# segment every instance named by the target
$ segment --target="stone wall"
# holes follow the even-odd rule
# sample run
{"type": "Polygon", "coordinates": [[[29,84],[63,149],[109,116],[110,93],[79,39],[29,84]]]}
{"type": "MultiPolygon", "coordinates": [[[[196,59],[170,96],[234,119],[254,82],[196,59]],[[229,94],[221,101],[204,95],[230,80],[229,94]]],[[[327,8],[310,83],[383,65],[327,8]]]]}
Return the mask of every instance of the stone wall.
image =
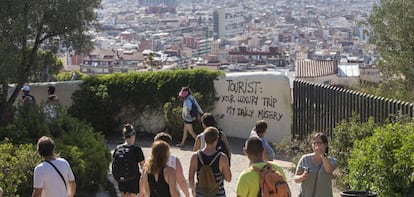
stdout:
{"type": "MultiPolygon", "coordinates": [[[[219,127],[223,129],[228,136],[232,137],[247,138],[256,121],[262,119],[266,120],[268,124],[268,130],[265,138],[272,142],[280,142],[282,139],[291,135],[291,92],[288,78],[278,72],[245,72],[243,73],[227,73],[226,76],[215,81],[215,88],[219,99],[216,104],[212,113],[216,116],[219,127]]],[[[50,84],[56,87],[56,94],[59,98],[61,104],[68,107],[72,104],[71,95],[79,88],[79,84],[83,81],[68,81],[66,82],[57,82],[29,84],[31,88],[31,93],[36,99],[37,103],[45,102],[47,98],[47,88],[50,84]]],[[[162,109],[156,109],[149,112],[144,112],[135,120],[125,120],[136,125],[140,125],[146,132],[159,132],[165,125],[165,121],[160,120],[162,109]]],[[[123,111],[119,116],[126,117],[133,117],[129,115],[126,116],[127,112],[123,111]]],[[[20,92],[19,98],[22,96],[20,92]]]]}
{"type": "Polygon", "coordinates": [[[254,127],[257,120],[264,119],[268,124],[268,129],[265,137],[270,141],[275,142],[279,142],[284,138],[291,135],[291,100],[289,80],[287,77],[278,72],[244,72],[242,73],[227,73],[225,77],[216,81],[215,86],[219,99],[215,105],[215,109],[213,112],[217,118],[218,126],[223,129],[228,136],[244,138],[249,137],[250,131],[254,127]]]}
{"type": "MultiPolygon", "coordinates": [[[[27,84],[29,85],[31,89],[30,94],[34,96],[36,100],[36,103],[39,104],[46,102],[46,101],[48,97],[48,91],[47,91],[49,86],[54,86],[56,90],[55,93],[58,97],[59,99],[59,103],[63,106],[68,107],[72,104],[72,100],[71,97],[73,93],[74,92],[79,89],[79,85],[83,82],[79,80],[77,81],[72,81],[56,82],[34,83],[27,84]]],[[[21,90],[20,92],[17,99],[16,100],[16,104],[20,99],[21,101],[22,92],[21,90]]],[[[9,94],[11,94],[14,89],[15,86],[12,85],[9,89],[9,94]]]]}

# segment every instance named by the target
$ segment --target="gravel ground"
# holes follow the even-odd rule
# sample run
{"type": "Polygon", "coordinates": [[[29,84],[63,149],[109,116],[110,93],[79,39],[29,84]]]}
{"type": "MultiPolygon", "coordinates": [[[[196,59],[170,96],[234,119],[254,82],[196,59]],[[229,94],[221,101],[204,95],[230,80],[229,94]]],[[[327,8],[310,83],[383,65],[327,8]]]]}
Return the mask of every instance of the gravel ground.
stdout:
{"type": "MultiPolygon", "coordinates": [[[[232,182],[225,182],[225,189],[228,196],[236,196],[235,190],[238,178],[240,174],[244,169],[248,167],[249,162],[247,157],[243,153],[242,148],[244,144],[244,140],[239,138],[233,138],[229,137],[228,139],[231,146],[233,154],[231,164],[232,178],[232,182]]],[[[192,152],[192,144],[188,139],[186,146],[179,148],[171,145],[170,153],[178,157],[182,163],[184,171],[184,175],[187,179],[188,175],[188,170],[190,159],[192,152]]],[[[277,164],[284,168],[284,171],[287,177],[290,188],[292,192],[292,196],[294,197],[299,195],[300,185],[294,182],[293,177],[293,173],[289,172],[289,168],[293,168],[294,164],[290,162],[281,160],[274,160],[277,164]]],[[[138,135],[135,143],[142,147],[146,159],[150,156],[152,137],[138,135]]],[[[122,137],[111,137],[107,142],[109,148],[112,152],[116,145],[123,142],[122,137]]],[[[112,182],[117,186],[116,182],[113,178],[110,172],[108,174],[108,179],[112,182]]],[[[105,192],[102,192],[97,195],[99,197],[106,197],[110,195],[105,192]]],[[[334,188],[334,197],[340,197],[339,191],[334,188]]],[[[117,191],[119,196],[120,196],[119,191],[117,191]]]]}

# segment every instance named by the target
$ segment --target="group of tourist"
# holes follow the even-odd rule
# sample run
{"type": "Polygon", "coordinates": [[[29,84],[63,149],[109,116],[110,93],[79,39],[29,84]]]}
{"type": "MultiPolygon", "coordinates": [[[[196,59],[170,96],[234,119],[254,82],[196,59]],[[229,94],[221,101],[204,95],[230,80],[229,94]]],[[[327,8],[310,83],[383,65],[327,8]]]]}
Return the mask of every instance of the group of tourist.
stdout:
{"type": "MultiPolygon", "coordinates": [[[[136,131],[131,124],[124,125],[122,132],[125,142],[116,147],[113,154],[112,172],[117,182],[122,197],[174,197],[179,196],[179,188],[186,197],[192,196],[202,197],[206,196],[225,197],[224,181],[232,182],[232,173],[230,168],[232,152],[231,147],[224,132],[217,127],[214,117],[211,113],[204,113],[194,97],[192,96],[189,87],[181,88],[179,95],[183,103],[183,110],[182,115],[184,122],[183,137],[178,147],[183,147],[189,133],[195,140],[192,156],[185,158],[178,158],[170,153],[171,135],[161,132],[156,135],[151,146],[151,154],[149,159],[145,159],[142,149],[136,143],[136,131]],[[191,125],[200,118],[189,115],[194,103],[201,115],[200,120],[204,128],[200,134],[196,135],[191,125]],[[188,183],[184,176],[183,169],[180,159],[189,159],[190,163],[188,170],[188,183]]],[[[301,184],[300,197],[333,197],[331,181],[333,172],[337,164],[336,159],[328,155],[328,137],[322,133],[317,133],[313,138],[312,144],[313,152],[305,155],[298,162],[294,177],[294,181],[301,184]]],[[[55,146],[53,140],[47,137],[43,137],[38,140],[37,149],[43,161],[34,169],[34,188],[32,196],[75,196],[76,186],[74,175],[69,164],[65,159],[56,157],[54,153],[55,146]]],[[[258,197],[263,188],[260,184],[261,175],[253,169],[262,169],[269,165],[283,176],[283,182],[288,182],[283,169],[273,161],[274,157],[274,151],[265,137],[267,130],[267,123],[263,120],[258,120],[245,143],[243,150],[249,161],[249,167],[244,170],[237,179],[236,193],[238,197],[258,197]]]]}
{"type": "MultiPolygon", "coordinates": [[[[179,188],[186,197],[191,196],[203,197],[206,196],[202,187],[200,178],[203,165],[210,164],[217,186],[217,192],[212,196],[221,197],[227,196],[224,187],[224,181],[228,182],[232,181],[232,173],[230,169],[231,153],[230,147],[224,133],[220,134],[221,131],[214,126],[208,126],[212,122],[215,126],[214,116],[209,113],[205,113],[201,118],[204,129],[196,138],[194,146],[194,151],[190,158],[190,162],[188,180],[188,185],[183,173],[183,169],[180,159],[175,156],[170,154],[170,146],[172,139],[169,134],[162,132],[157,134],[151,147],[151,156],[144,164],[142,170],[142,174],[137,175],[141,181],[137,179],[133,180],[129,183],[125,182],[119,182],[121,195],[123,197],[139,196],[142,197],[160,197],[179,196],[179,188]],[[224,136],[225,142],[224,148],[219,146],[220,135],[224,136]],[[128,189],[121,186],[123,184],[131,185],[128,189]],[[222,149],[230,149],[225,151],[222,149]]],[[[313,139],[313,148],[314,152],[303,156],[298,163],[294,177],[294,181],[301,184],[301,189],[300,196],[307,197],[332,197],[332,184],[331,186],[332,173],[336,166],[336,160],[327,155],[328,147],[327,137],[322,133],[317,133],[313,139]]],[[[252,169],[252,167],[263,168],[267,165],[269,161],[273,168],[280,172],[283,176],[284,181],[287,182],[285,174],[282,168],[270,159],[269,152],[273,156],[273,150],[267,151],[268,142],[263,139],[267,129],[267,125],[265,121],[259,120],[251,132],[251,136],[246,140],[243,150],[249,161],[249,167],[242,172],[237,180],[236,192],[238,197],[257,197],[261,189],[259,186],[260,175],[252,169]]],[[[137,158],[137,163],[143,162],[142,156],[137,158]]]]}

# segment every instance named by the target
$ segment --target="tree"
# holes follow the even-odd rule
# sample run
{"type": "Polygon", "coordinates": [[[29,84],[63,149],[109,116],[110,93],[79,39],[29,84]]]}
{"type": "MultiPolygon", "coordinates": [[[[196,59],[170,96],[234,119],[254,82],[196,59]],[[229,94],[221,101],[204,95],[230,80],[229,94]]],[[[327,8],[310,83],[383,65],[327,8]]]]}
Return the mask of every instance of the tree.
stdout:
{"type": "Polygon", "coordinates": [[[7,124],[10,120],[11,108],[17,97],[21,87],[31,79],[30,76],[36,76],[36,68],[41,63],[40,59],[42,54],[55,53],[59,46],[64,46],[69,47],[75,50],[86,50],[91,46],[90,35],[87,35],[87,31],[92,27],[96,25],[96,10],[100,5],[100,0],[2,0],[0,3],[1,7],[0,12],[0,83],[2,88],[0,95],[0,111],[1,119],[0,124],[7,124]],[[17,84],[9,99],[7,98],[8,84],[15,83],[17,84]],[[39,51],[45,51],[40,54],[39,51]]]}
{"type": "Polygon", "coordinates": [[[37,53],[36,59],[32,67],[32,71],[30,75],[28,77],[28,81],[31,82],[42,82],[55,80],[53,76],[58,74],[61,70],[63,67],[63,63],[59,58],[58,60],[57,55],[50,51],[46,51],[42,50],[37,53]]]}
{"type": "Polygon", "coordinates": [[[150,52],[152,53],[149,53],[147,59],[146,58],[146,63],[150,66],[151,70],[152,71],[157,69],[156,66],[157,68],[157,63],[154,59],[154,53],[150,52]]]}
{"type": "Polygon", "coordinates": [[[379,196],[396,197],[404,197],[413,196],[414,190],[414,154],[412,150],[414,149],[414,134],[412,130],[414,123],[411,119],[406,122],[402,121],[374,128],[372,136],[368,136],[359,140],[355,140],[354,145],[348,160],[349,170],[349,177],[348,181],[350,185],[351,190],[366,190],[375,191],[379,196]]]}
{"type": "Polygon", "coordinates": [[[391,84],[389,85],[384,85],[382,92],[390,92],[395,95],[401,94],[406,101],[408,93],[408,99],[412,100],[414,96],[412,93],[414,89],[414,14],[411,12],[414,8],[414,1],[400,0],[382,0],[378,5],[374,5],[372,12],[365,24],[368,30],[368,34],[370,37],[370,43],[374,44],[381,57],[379,64],[380,70],[384,74],[385,84],[391,84]],[[397,81],[398,87],[394,86],[397,81]]]}

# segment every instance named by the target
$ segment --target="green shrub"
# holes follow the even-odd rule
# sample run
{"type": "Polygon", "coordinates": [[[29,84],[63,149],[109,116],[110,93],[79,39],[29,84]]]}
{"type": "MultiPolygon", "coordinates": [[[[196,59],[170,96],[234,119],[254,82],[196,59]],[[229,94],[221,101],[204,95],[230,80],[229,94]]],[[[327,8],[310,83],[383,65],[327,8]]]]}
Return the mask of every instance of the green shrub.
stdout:
{"type": "Polygon", "coordinates": [[[89,196],[98,190],[100,185],[104,185],[106,181],[108,167],[111,160],[110,152],[106,145],[106,142],[102,134],[95,132],[91,126],[84,121],[80,121],[75,118],[65,115],[63,115],[56,120],[50,123],[50,130],[54,132],[56,136],[54,137],[58,153],[70,163],[76,178],[77,186],[77,196],[89,196]]]}
{"type": "Polygon", "coordinates": [[[173,137],[174,141],[177,141],[177,139],[181,139],[182,132],[183,128],[183,120],[181,116],[182,109],[182,105],[180,101],[174,97],[173,97],[170,102],[165,103],[163,107],[164,115],[165,120],[167,120],[166,125],[165,132],[169,133],[173,137]]]}
{"type": "MultiPolygon", "coordinates": [[[[282,140],[281,142],[277,143],[273,143],[271,144],[275,152],[275,154],[277,158],[289,160],[291,162],[296,165],[304,154],[312,153],[313,152],[312,145],[313,137],[315,133],[316,132],[312,133],[311,133],[304,137],[304,139],[300,140],[296,138],[287,137],[283,139],[282,140]]],[[[294,173],[296,169],[295,167],[289,169],[290,171],[294,173]]]]}
{"type": "MultiPolygon", "coordinates": [[[[57,118],[52,120],[46,119],[42,112],[41,107],[33,106],[20,106],[13,123],[9,124],[4,127],[0,127],[0,135],[1,139],[7,139],[8,144],[36,144],[39,137],[45,135],[53,138],[56,144],[56,150],[59,155],[67,160],[71,165],[76,178],[77,186],[77,196],[89,196],[98,190],[99,186],[106,185],[107,170],[111,159],[110,154],[103,136],[99,133],[94,131],[90,125],[66,114],[63,110],[59,111],[57,118]]],[[[20,176],[20,171],[16,170],[16,175],[12,173],[7,175],[10,167],[4,167],[0,165],[0,169],[3,177],[10,177],[15,182],[6,183],[7,190],[15,193],[21,196],[26,196],[31,192],[34,167],[40,162],[40,158],[36,152],[23,152],[27,149],[21,151],[15,150],[11,147],[6,147],[0,156],[1,161],[8,161],[9,165],[12,165],[24,172],[24,177],[20,176]],[[10,156],[7,152],[13,152],[10,156]],[[21,157],[19,161],[14,160],[21,157]],[[25,163],[22,165],[20,161],[25,163]]],[[[3,180],[0,176],[0,181],[3,180]]]]}
{"type": "Polygon", "coordinates": [[[28,104],[30,105],[18,105],[16,109],[17,111],[14,118],[13,123],[0,128],[0,139],[8,139],[10,143],[17,144],[36,143],[38,138],[44,135],[50,135],[49,129],[42,116],[41,110],[40,106],[28,104]]]}
{"type": "Polygon", "coordinates": [[[140,117],[146,109],[163,109],[165,104],[172,101],[171,97],[176,97],[179,90],[182,86],[189,86],[193,91],[198,93],[203,96],[198,100],[201,106],[213,106],[215,97],[214,80],[224,73],[217,71],[211,71],[203,69],[194,69],[192,70],[183,70],[167,71],[151,72],[119,73],[89,77],[81,84],[80,89],[73,94],[73,104],[69,109],[70,114],[80,119],[90,122],[97,131],[110,132],[114,131],[120,128],[122,121],[120,118],[127,109],[128,114],[133,114],[140,117]]]}
{"type": "Polygon", "coordinates": [[[83,80],[87,78],[89,76],[86,74],[82,73],[79,71],[71,71],[69,72],[61,72],[56,75],[54,75],[54,78],[58,81],[68,81],[72,80],[72,78],[73,74],[73,72],[74,72],[76,76],[75,75],[75,79],[73,79],[74,80],[83,80]]]}
{"type": "Polygon", "coordinates": [[[374,128],[374,135],[355,142],[354,147],[349,159],[349,183],[352,190],[367,190],[376,191],[380,196],[395,197],[406,197],[411,196],[414,192],[414,134],[413,130],[414,126],[414,122],[408,122],[404,123],[399,123],[389,124],[383,127],[374,128]]]}
{"type": "Polygon", "coordinates": [[[354,146],[354,142],[356,141],[372,135],[374,128],[378,126],[371,117],[367,122],[360,122],[360,119],[358,115],[353,115],[348,122],[343,121],[337,125],[334,129],[332,142],[330,144],[330,153],[337,159],[338,165],[335,174],[337,175],[335,179],[337,187],[343,190],[348,189],[348,178],[349,174],[348,163],[348,159],[354,146]]]}
{"type": "Polygon", "coordinates": [[[8,142],[3,141],[0,145],[0,185],[4,191],[4,196],[26,196],[32,192],[33,182],[33,169],[41,160],[36,151],[34,145],[28,144],[14,145],[8,142]]]}

